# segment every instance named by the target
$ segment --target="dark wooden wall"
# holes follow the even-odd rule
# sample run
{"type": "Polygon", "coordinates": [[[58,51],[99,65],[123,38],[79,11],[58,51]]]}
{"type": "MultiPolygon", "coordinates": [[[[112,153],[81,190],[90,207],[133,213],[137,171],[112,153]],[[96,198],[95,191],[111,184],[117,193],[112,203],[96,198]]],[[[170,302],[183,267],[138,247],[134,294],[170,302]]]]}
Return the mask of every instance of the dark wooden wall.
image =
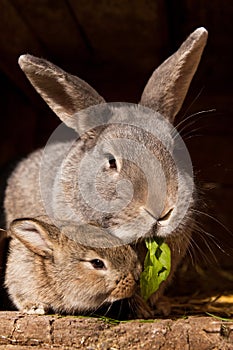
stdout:
{"type": "MultiPolygon", "coordinates": [[[[191,31],[200,26],[205,26],[209,32],[209,39],[199,68],[192,84],[183,108],[178,117],[178,122],[193,113],[213,109],[217,111],[198,116],[192,119],[193,123],[183,131],[192,159],[197,178],[203,191],[203,197],[200,201],[200,211],[206,202],[205,214],[199,216],[199,225],[204,225],[204,229],[219,240],[222,246],[229,254],[222,253],[213,245],[213,254],[218,256],[220,263],[226,266],[232,266],[233,227],[233,99],[233,1],[221,0],[204,1],[198,0],[138,0],[132,1],[124,0],[0,0],[0,94],[1,102],[0,125],[1,129],[0,146],[0,165],[3,169],[6,164],[44,144],[59,122],[58,118],[53,114],[32,88],[17,65],[18,56],[23,53],[29,53],[46,58],[72,73],[84,79],[109,101],[137,101],[147,80],[155,67],[169,55],[174,52],[191,31]]],[[[205,253],[211,255],[204,241],[211,245],[211,239],[209,235],[202,232],[194,234],[205,253]]]]}

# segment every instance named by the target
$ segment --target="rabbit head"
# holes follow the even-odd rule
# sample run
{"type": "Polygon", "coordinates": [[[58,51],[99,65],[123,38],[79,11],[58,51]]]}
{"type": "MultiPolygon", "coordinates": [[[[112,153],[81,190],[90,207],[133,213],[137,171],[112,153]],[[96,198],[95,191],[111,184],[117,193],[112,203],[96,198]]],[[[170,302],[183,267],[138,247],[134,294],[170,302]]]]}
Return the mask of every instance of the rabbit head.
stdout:
{"type": "Polygon", "coordinates": [[[127,245],[123,245],[105,248],[88,247],[77,242],[77,236],[81,240],[86,234],[95,240],[99,239],[105,247],[109,242],[109,236],[104,230],[92,225],[70,226],[66,225],[61,230],[54,226],[38,219],[17,219],[10,224],[9,236],[15,239],[11,243],[11,248],[7,264],[6,277],[6,285],[13,301],[19,309],[29,312],[36,308],[52,309],[56,311],[75,312],[94,310],[103,304],[131,297],[135,293],[142,268],[134,249],[127,245]],[[67,231],[75,236],[75,240],[68,238],[67,231]]]}
{"type": "MultiPolygon", "coordinates": [[[[192,166],[184,144],[172,126],[175,117],[181,107],[193,76],[199,63],[207,38],[207,31],[203,28],[198,28],[187,39],[178,50],[154,71],[145,88],[138,105],[105,103],[104,99],[92,88],[82,80],[65,72],[56,66],[44,60],[28,55],[21,56],[19,60],[20,66],[34,87],[52,109],[67,126],[77,131],[79,135],[77,139],[62,146],[63,152],[54,183],[50,214],[56,218],[64,217],[65,219],[80,222],[92,222],[109,229],[112,233],[128,242],[147,235],[158,235],[165,236],[179,231],[178,226],[187,224],[193,200],[192,166]]],[[[52,147],[47,147],[50,158],[54,151],[52,147]]]]}

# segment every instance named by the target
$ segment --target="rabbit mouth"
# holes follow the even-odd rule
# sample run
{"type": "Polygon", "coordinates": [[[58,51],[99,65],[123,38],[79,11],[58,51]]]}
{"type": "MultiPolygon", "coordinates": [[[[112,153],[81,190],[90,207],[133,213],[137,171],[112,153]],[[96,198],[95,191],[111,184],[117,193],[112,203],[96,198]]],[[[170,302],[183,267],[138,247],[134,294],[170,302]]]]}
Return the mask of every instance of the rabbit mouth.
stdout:
{"type": "Polygon", "coordinates": [[[116,287],[113,289],[106,301],[109,302],[114,302],[114,301],[128,298],[132,297],[136,291],[137,287],[137,284],[134,278],[131,274],[128,274],[124,279],[120,280],[116,287]]]}

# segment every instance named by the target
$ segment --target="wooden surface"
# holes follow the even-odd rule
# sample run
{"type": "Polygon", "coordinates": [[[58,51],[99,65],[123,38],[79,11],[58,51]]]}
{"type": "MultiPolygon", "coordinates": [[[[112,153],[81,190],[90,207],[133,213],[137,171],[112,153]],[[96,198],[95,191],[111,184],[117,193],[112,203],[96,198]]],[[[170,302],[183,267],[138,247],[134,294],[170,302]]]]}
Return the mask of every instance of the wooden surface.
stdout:
{"type": "MultiPolygon", "coordinates": [[[[64,69],[84,79],[109,101],[124,101],[137,102],[147,80],[155,67],[176,50],[189,33],[199,26],[205,26],[209,32],[209,39],[201,63],[195,76],[182,110],[179,114],[177,124],[190,115],[204,111],[216,109],[216,111],[197,115],[189,119],[178,128],[183,136],[191,155],[196,179],[201,195],[198,205],[198,224],[199,228],[193,235],[192,259],[205,269],[213,271],[213,265],[228,269],[232,268],[233,240],[233,217],[232,213],[233,189],[233,50],[232,34],[233,2],[217,0],[206,2],[199,0],[166,1],[140,0],[129,2],[122,0],[39,0],[0,0],[0,99],[1,103],[0,124],[0,172],[6,174],[6,165],[30,152],[36,148],[44,145],[59,121],[35,92],[20,70],[17,63],[18,56],[23,53],[29,53],[46,58],[59,65],[64,69]]],[[[2,198],[6,181],[0,176],[0,193],[2,198]]],[[[227,285],[227,291],[233,290],[233,278],[227,285]]],[[[224,293],[226,284],[220,283],[224,293]]]]}
{"type": "Polygon", "coordinates": [[[0,315],[0,349],[49,349],[53,348],[70,349],[84,349],[93,350],[98,349],[105,350],[126,349],[185,350],[206,350],[213,349],[229,350],[233,349],[233,322],[226,322],[210,317],[191,317],[184,319],[173,320],[169,319],[150,322],[137,321],[114,324],[94,318],[61,317],[53,316],[27,316],[16,313],[2,312],[0,315]]]}

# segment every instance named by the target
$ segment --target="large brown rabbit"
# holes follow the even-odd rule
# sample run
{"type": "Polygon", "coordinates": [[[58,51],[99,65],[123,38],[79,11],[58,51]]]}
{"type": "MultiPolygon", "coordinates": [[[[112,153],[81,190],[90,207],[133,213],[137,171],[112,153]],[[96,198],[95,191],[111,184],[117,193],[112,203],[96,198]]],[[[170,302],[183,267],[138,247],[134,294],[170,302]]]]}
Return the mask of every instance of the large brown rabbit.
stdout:
{"type": "MultiPolygon", "coordinates": [[[[55,221],[64,219],[79,224],[80,222],[97,224],[123,240],[124,243],[132,243],[142,237],[151,236],[164,236],[172,251],[172,268],[169,281],[177,265],[188,247],[192,226],[192,208],[194,204],[194,189],[192,178],[191,164],[183,143],[171,125],[181,107],[193,76],[199,63],[207,38],[207,31],[203,28],[198,28],[187,39],[178,50],[155,70],[145,87],[139,105],[119,104],[106,104],[103,98],[84,81],[65,72],[46,60],[23,54],[19,59],[20,66],[34,87],[52,109],[67,126],[78,132],[80,136],[67,141],[50,142],[45,149],[40,149],[19,163],[9,180],[5,200],[5,209],[8,227],[12,220],[23,217],[35,217],[39,215],[48,215],[55,221]]],[[[160,290],[164,288],[165,282],[160,290]]]]}

